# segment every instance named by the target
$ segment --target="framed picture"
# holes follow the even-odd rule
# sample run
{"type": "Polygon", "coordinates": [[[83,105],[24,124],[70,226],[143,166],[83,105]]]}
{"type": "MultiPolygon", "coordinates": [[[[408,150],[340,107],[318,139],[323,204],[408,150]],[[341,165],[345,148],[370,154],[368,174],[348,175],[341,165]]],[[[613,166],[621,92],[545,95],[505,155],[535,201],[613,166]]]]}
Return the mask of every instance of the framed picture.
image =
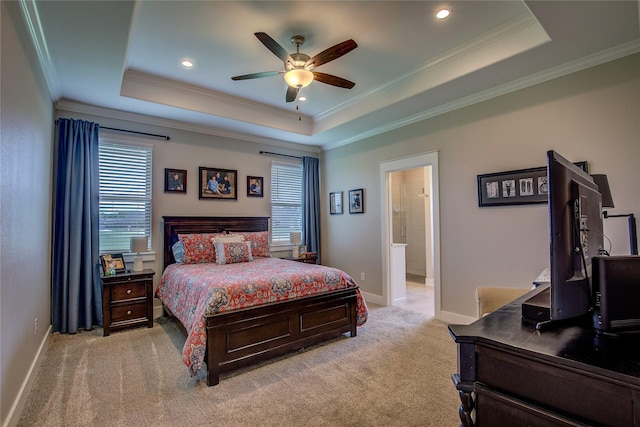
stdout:
{"type": "Polygon", "coordinates": [[[100,256],[102,269],[104,275],[108,275],[108,271],[112,268],[115,268],[116,274],[127,272],[126,271],[124,260],[122,254],[104,254],[100,256]]]}
{"type": "MultiPolygon", "coordinates": [[[[546,203],[548,198],[547,167],[541,167],[486,174],[477,176],[478,194],[478,199],[479,207],[546,203]]],[[[588,172],[587,161],[574,163],[586,172],[588,172]]]]}
{"type": "Polygon", "coordinates": [[[187,177],[187,171],[185,170],[165,168],[165,178],[164,191],[169,192],[186,193],[187,177]]]}
{"type": "Polygon", "coordinates": [[[263,177],[251,176],[247,176],[247,197],[263,197],[263,177]]]}
{"type": "Polygon", "coordinates": [[[331,192],[330,195],[330,214],[334,215],[335,214],[342,214],[343,212],[343,207],[342,201],[343,197],[343,193],[344,192],[341,191],[337,192],[331,192]]]}
{"type": "Polygon", "coordinates": [[[364,213],[364,200],[363,189],[349,190],[349,213],[351,214],[364,213]]]}
{"type": "Polygon", "coordinates": [[[199,167],[199,199],[226,199],[237,200],[237,171],[233,170],[207,167],[199,167]]]}

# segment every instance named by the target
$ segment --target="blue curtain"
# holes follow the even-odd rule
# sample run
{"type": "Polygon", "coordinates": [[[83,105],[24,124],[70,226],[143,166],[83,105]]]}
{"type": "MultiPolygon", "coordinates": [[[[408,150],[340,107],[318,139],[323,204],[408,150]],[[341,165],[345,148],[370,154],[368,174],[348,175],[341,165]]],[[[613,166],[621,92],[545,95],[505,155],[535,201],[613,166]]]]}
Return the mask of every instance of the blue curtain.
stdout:
{"type": "Polygon", "coordinates": [[[51,309],[53,332],[74,333],[81,329],[90,330],[96,325],[102,325],[102,307],[101,284],[99,276],[99,165],[98,124],[79,120],[59,119],[54,170],[54,195],[52,258],[52,286],[51,309]]]}
{"type": "Polygon", "coordinates": [[[315,252],[320,256],[320,198],[319,161],[317,158],[304,156],[303,161],[302,184],[303,184],[302,199],[302,242],[307,248],[307,250],[315,252]]]}

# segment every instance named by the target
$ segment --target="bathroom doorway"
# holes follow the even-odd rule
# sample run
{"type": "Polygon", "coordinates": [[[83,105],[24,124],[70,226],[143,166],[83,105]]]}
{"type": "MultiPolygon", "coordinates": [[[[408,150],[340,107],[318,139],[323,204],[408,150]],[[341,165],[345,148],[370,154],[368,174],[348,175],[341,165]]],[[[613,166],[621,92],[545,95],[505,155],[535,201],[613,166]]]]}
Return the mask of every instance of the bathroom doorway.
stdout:
{"type": "Polygon", "coordinates": [[[439,231],[437,177],[437,151],[381,163],[381,188],[384,189],[383,207],[383,278],[387,280],[383,287],[387,304],[404,307],[438,317],[440,311],[439,296],[439,231]],[[403,249],[402,274],[399,274],[398,259],[397,255],[399,247],[403,249]]]}
{"type": "Polygon", "coordinates": [[[430,196],[431,180],[431,166],[424,166],[391,172],[390,176],[392,209],[391,222],[392,246],[401,246],[405,253],[405,276],[404,291],[399,299],[392,299],[391,304],[434,316],[434,286],[431,240],[430,196]]]}

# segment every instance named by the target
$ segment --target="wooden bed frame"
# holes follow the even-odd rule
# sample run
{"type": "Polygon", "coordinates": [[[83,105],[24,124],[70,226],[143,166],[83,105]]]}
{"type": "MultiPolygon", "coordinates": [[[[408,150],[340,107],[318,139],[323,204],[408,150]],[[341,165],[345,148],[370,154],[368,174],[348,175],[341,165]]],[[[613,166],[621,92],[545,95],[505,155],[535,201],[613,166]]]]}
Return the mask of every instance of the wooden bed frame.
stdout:
{"type": "MultiPolygon", "coordinates": [[[[220,373],[233,370],[281,355],[349,333],[351,337],[356,337],[357,307],[356,287],[307,297],[205,316],[207,331],[207,344],[205,357],[207,368],[207,385],[212,386],[218,384],[220,373]]],[[[186,217],[164,216],[164,268],[175,262],[171,248],[178,239],[178,234],[253,231],[268,231],[269,217],[186,217]]]]}

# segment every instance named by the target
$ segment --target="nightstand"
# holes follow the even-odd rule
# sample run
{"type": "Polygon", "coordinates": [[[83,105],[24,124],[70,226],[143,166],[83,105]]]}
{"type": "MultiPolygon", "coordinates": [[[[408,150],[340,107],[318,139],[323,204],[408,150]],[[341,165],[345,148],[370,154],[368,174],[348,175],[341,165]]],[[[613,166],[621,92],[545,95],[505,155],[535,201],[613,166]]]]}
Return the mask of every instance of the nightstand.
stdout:
{"type": "Polygon", "coordinates": [[[149,269],[138,272],[131,272],[118,274],[111,276],[100,275],[103,285],[103,326],[104,336],[108,336],[112,330],[126,328],[134,326],[145,325],[149,328],[153,328],[153,278],[156,271],[149,269]]]}

